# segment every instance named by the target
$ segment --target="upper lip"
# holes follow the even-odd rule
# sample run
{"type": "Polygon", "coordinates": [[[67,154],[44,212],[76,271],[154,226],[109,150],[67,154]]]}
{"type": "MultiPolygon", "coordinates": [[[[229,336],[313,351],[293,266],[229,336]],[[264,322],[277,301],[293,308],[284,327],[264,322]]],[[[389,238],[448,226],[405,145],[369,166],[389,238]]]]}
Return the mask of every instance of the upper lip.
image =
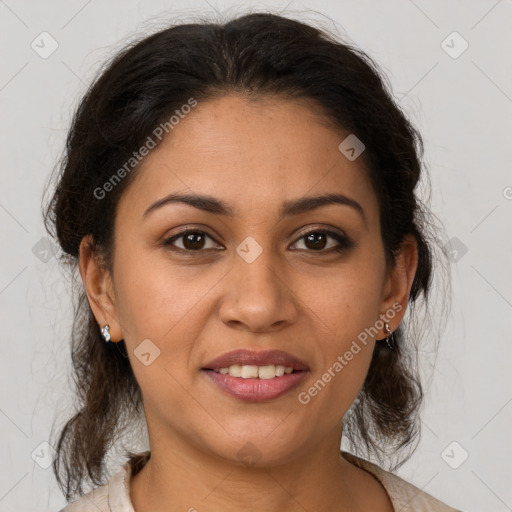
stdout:
{"type": "Polygon", "coordinates": [[[300,359],[284,351],[278,350],[270,350],[260,351],[244,349],[237,349],[224,354],[207,363],[202,369],[216,370],[234,365],[254,365],[258,366],[275,365],[280,365],[293,368],[295,370],[309,370],[308,365],[300,359]]]}

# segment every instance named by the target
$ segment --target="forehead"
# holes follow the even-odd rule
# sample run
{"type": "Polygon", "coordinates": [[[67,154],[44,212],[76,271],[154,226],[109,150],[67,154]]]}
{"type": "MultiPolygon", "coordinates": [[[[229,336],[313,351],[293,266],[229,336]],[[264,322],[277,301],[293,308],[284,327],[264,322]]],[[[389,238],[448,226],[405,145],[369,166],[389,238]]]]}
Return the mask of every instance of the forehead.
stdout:
{"type": "Polygon", "coordinates": [[[281,202],[305,196],[332,193],[342,193],[364,204],[370,215],[376,209],[376,200],[361,158],[351,161],[337,147],[350,134],[332,125],[315,102],[274,98],[247,99],[237,95],[229,95],[200,103],[175,126],[161,145],[151,151],[143,160],[134,179],[121,198],[119,210],[124,209],[126,214],[141,216],[149,205],[168,194],[175,192],[215,196],[232,205],[236,216],[250,215],[252,207],[260,206],[267,212],[281,210],[281,202]]]}

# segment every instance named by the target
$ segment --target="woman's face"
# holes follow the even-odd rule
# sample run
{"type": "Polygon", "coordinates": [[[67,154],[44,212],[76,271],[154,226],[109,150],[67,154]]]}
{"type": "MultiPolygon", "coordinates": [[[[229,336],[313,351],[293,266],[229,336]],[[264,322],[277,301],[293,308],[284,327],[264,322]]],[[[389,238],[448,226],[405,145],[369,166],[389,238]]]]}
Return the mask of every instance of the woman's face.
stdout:
{"type": "MultiPolygon", "coordinates": [[[[125,339],[132,366],[143,396],[151,443],[181,444],[234,461],[249,457],[260,464],[286,462],[316,446],[323,440],[339,441],[342,417],[359,394],[368,369],[376,339],[385,337],[379,315],[385,314],[393,331],[403,316],[413,270],[396,276],[386,270],[380,229],[377,199],[362,166],[362,158],[348,159],[337,146],[349,135],[328,125],[312,103],[266,98],[257,102],[232,95],[199,104],[174,127],[165,143],[151,151],[120,200],[116,216],[112,306],[94,310],[99,324],[110,323],[113,340],[125,339]],[[256,381],[212,372],[211,361],[238,348],[253,351],[280,350],[303,362],[303,371],[256,381]],[[151,206],[170,195],[207,196],[197,207],[177,201],[151,206]],[[330,195],[346,196],[341,202],[305,200],[330,195]],[[185,228],[196,233],[179,237],[185,228]]],[[[239,359],[250,367],[251,359],[239,359]]]]}

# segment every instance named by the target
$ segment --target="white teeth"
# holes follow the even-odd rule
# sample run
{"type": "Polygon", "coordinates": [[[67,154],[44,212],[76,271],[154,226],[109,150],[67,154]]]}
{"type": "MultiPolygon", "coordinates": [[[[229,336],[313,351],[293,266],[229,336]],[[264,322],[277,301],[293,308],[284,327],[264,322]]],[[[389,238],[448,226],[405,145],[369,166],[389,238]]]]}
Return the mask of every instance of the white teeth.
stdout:
{"type": "MultiPolygon", "coordinates": [[[[265,366],[260,366],[258,369],[258,377],[261,379],[271,379],[277,376],[279,376],[277,372],[277,369],[275,365],[267,365],[265,366]]],[[[284,366],[283,368],[282,366],[283,370],[284,372],[284,366]]]]}
{"type": "Polygon", "coordinates": [[[239,365],[231,365],[228,369],[229,375],[235,377],[241,377],[241,366],[239,365]]]}
{"type": "Polygon", "coordinates": [[[227,375],[228,374],[233,377],[250,378],[271,379],[275,377],[280,377],[285,374],[289,374],[293,372],[293,367],[286,367],[282,365],[266,365],[262,366],[250,365],[232,365],[228,367],[221,368],[215,371],[221,374],[227,375]]]}
{"type": "Polygon", "coordinates": [[[244,378],[257,378],[258,376],[258,366],[248,365],[245,365],[241,366],[241,377],[244,378]]]}

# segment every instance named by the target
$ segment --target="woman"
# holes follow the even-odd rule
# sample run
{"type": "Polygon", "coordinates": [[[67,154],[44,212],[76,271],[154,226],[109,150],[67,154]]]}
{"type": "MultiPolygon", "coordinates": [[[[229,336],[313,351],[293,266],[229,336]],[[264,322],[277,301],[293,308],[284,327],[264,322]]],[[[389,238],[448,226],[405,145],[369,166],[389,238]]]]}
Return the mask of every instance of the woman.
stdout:
{"type": "Polygon", "coordinates": [[[262,13],[242,16],[223,25],[204,23],[173,26],[146,38],[116,55],[82,100],[73,121],[56,192],[46,210],[46,224],[80,274],[83,287],[73,329],[73,360],[80,407],[59,435],[54,470],[68,502],[88,481],[97,487],[66,507],[65,511],[293,511],[455,511],[377,464],[340,449],[342,434],[355,450],[388,464],[393,453],[400,464],[408,457],[402,453],[418,439],[418,413],[423,395],[415,364],[414,340],[406,336],[404,314],[421,296],[426,302],[431,286],[435,236],[427,230],[426,212],[414,191],[421,174],[421,137],[397,108],[369,56],[312,27],[280,16],[262,13]],[[107,453],[125,430],[144,417],[151,450],[141,453],[126,452],[130,460],[107,481],[107,453]]]}

